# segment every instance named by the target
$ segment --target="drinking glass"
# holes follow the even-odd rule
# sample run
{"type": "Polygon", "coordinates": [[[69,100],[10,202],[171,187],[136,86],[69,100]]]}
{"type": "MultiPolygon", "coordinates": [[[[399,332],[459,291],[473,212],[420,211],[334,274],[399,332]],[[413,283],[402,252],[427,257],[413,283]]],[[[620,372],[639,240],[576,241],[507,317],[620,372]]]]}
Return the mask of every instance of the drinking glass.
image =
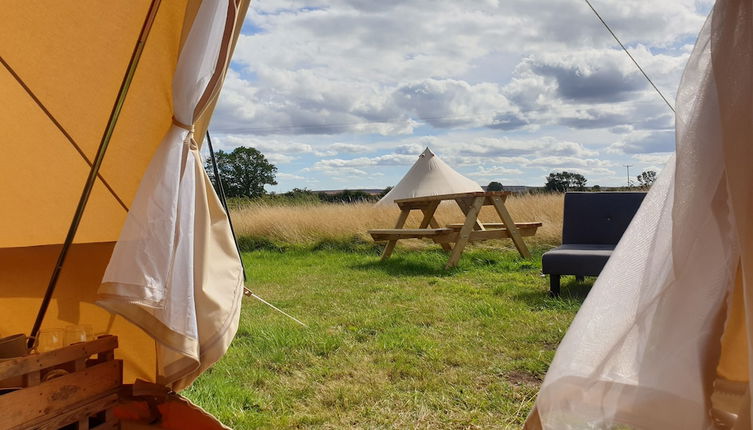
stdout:
{"type": "Polygon", "coordinates": [[[37,352],[46,352],[61,348],[64,346],[63,340],[64,334],[64,330],[57,328],[40,330],[37,336],[37,352]]]}
{"type": "Polygon", "coordinates": [[[72,325],[65,328],[63,343],[65,345],[71,345],[76,343],[85,342],[87,341],[87,334],[85,328],[82,326],[76,325],[72,325]]]}
{"type": "Polygon", "coordinates": [[[92,325],[88,324],[82,324],[84,325],[80,325],[84,330],[86,334],[86,339],[87,341],[91,341],[95,339],[95,337],[93,331],[92,325]]]}

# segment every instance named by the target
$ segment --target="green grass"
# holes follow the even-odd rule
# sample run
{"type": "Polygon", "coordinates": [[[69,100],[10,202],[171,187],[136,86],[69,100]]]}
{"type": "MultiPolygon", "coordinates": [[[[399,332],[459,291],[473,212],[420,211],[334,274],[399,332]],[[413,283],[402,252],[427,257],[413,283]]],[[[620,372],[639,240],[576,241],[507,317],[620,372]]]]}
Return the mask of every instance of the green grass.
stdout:
{"type": "Polygon", "coordinates": [[[312,248],[262,249],[244,254],[251,290],[307,323],[308,329],[298,325],[253,299],[245,298],[239,331],[227,355],[183,394],[233,428],[493,428],[520,427],[528,412],[556,347],[591,284],[565,283],[563,299],[547,297],[547,279],[540,277],[540,249],[531,260],[523,260],[511,251],[472,249],[465,253],[458,268],[445,271],[446,254],[435,250],[397,250],[390,261],[381,263],[373,247],[362,243],[325,243],[312,248]]]}

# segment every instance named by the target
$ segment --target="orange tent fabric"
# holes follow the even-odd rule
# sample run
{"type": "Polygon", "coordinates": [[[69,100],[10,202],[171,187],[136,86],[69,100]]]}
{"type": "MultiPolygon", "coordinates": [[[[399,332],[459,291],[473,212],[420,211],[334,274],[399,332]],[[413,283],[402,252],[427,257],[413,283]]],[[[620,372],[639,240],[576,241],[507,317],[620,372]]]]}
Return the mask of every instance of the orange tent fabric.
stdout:
{"type": "MultiPolygon", "coordinates": [[[[132,52],[151,1],[107,2],[83,0],[74,2],[13,2],[3,5],[3,24],[0,28],[0,92],[4,97],[0,109],[0,141],[9,165],[0,171],[0,296],[0,336],[30,331],[59,251],[65,237],[132,52]]],[[[126,380],[157,380],[155,341],[136,325],[95,305],[96,293],[125,220],[146,169],[173,122],[173,78],[181,51],[203,1],[199,0],[178,0],[161,2],[96,183],[42,328],[79,324],[91,325],[95,333],[111,333],[120,336],[119,356],[125,360],[126,380]]],[[[200,145],[248,6],[249,0],[230,0],[233,19],[227,21],[223,41],[227,55],[217,73],[216,80],[202,103],[205,108],[194,117],[195,140],[200,145]]],[[[214,234],[227,235],[216,208],[217,200],[212,187],[204,188],[197,201],[213,214],[214,234]]]]}

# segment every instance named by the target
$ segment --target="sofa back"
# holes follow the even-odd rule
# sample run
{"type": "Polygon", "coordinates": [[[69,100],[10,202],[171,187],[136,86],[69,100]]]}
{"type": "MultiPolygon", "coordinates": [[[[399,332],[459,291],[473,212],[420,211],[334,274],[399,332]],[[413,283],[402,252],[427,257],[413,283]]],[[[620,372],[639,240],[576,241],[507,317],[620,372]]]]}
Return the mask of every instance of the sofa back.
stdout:
{"type": "Polygon", "coordinates": [[[640,206],[646,194],[645,192],[569,192],[565,194],[564,204],[563,235],[562,240],[563,244],[583,244],[616,245],[640,206]]]}

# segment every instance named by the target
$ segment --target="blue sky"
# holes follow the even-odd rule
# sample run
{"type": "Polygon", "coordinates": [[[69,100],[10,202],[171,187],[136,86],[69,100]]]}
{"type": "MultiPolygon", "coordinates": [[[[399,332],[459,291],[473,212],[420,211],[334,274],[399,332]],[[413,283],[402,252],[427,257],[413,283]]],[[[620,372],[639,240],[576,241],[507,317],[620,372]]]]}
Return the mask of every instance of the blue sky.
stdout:
{"type": "MultiPolygon", "coordinates": [[[[483,0],[467,1],[431,0],[314,0],[310,1],[256,0],[250,9],[210,128],[218,147],[227,151],[240,145],[257,147],[278,167],[278,185],[267,190],[283,192],[295,187],[312,189],[381,188],[397,183],[426,145],[457,170],[483,185],[495,180],[507,185],[542,185],[548,172],[566,170],[584,174],[590,185],[624,185],[626,178],[625,164],[631,164],[631,177],[648,169],[660,171],[674,147],[674,117],[582,0],[483,0]]],[[[711,1],[675,0],[591,0],[671,103],[696,36],[711,6],[711,1]]]]}

